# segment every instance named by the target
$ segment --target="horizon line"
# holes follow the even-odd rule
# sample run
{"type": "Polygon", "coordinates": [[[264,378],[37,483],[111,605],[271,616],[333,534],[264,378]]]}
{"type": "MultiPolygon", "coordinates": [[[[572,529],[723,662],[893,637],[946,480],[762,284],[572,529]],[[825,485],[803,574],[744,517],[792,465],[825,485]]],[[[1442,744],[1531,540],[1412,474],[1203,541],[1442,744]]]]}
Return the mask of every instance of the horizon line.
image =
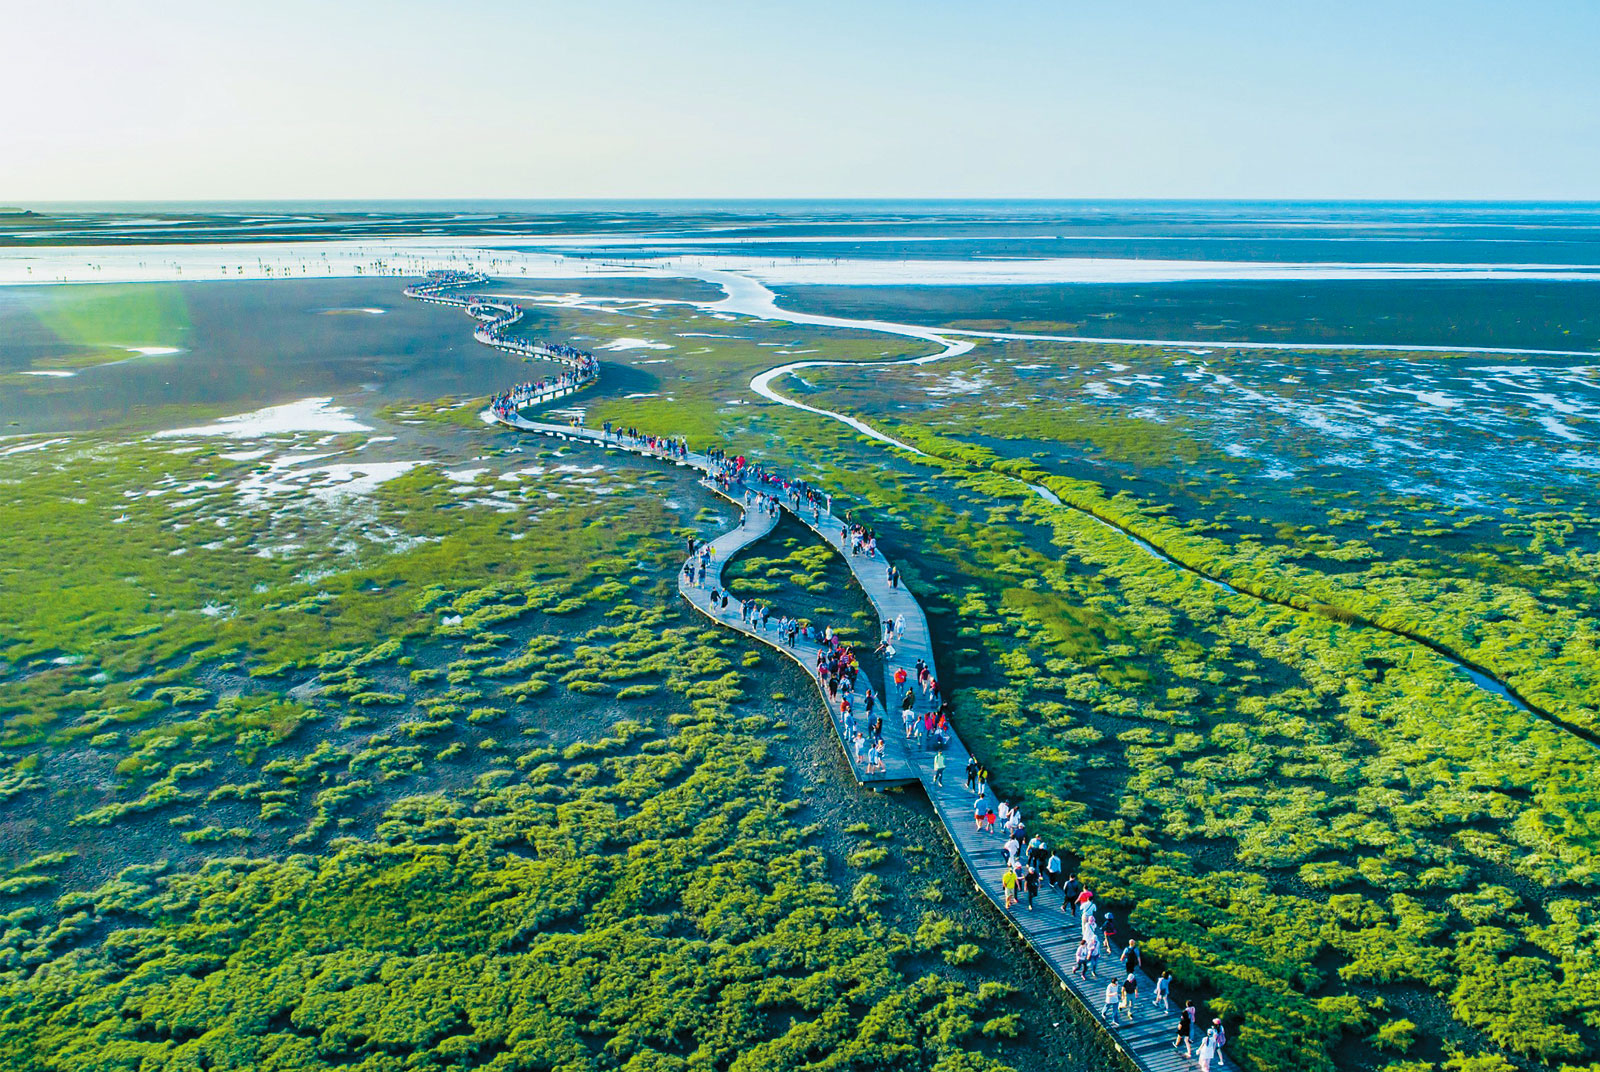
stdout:
{"type": "Polygon", "coordinates": [[[848,204],[895,203],[940,204],[1197,204],[1308,205],[1547,205],[1600,206],[1600,198],[1368,197],[1274,197],[1252,196],[1229,197],[991,196],[908,196],[886,195],[840,196],[626,196],[604,197],[576,196],[470,196],[280,197],[246,196],[230,197],[27,199],[0,202],[4,210],[26,210],[34,206],[181,205],[272,204],[554,204],[686,204],[825,203],[848,204]]]}

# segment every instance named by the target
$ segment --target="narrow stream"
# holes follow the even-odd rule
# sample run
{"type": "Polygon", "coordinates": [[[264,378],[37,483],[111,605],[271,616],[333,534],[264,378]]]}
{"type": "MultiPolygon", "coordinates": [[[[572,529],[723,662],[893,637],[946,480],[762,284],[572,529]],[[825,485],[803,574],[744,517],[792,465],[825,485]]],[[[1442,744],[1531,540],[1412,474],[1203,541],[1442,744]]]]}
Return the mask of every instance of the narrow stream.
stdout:
{"type": "MultiPolygon", "coordinates": [[[[1200,572],[1172,558],[1147,541],[1082,509],[1065,503],[1049,489],[1040,484],[1028,484],[1029,488],[1047,502],[1078,511],[1105,528],[1116,533],[1149,555],[1180,571],[1190,574],[1226,592],[1283,606],[1290,606],[1239,589],[1223,581],[1200,572]]],[[[1416,643],[1422,643],[1451,663],[1477,686],[1500,697],[1527,714],[1550,721],[1569,729],[1574,729],[1531,707],[1501,682],[1449,652],[1412,636],[1408,636],[1369,621],[1367,626],[1416,643]]]]}

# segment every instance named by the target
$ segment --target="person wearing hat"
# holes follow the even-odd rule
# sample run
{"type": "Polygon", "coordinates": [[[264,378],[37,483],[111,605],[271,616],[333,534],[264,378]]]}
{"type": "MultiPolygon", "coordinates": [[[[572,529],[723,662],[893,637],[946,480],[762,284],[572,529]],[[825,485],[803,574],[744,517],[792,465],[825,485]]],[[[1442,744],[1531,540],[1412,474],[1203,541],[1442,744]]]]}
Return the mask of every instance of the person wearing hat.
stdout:
{"type": "Polygon", "coordinates": [[[1216,1028],[1210,1026],[1201,1042],[1198,1051],[1198,1066],[1201,1072],[1211,1072],[1211,1066],[1217,1055],[1216,1028]]]}

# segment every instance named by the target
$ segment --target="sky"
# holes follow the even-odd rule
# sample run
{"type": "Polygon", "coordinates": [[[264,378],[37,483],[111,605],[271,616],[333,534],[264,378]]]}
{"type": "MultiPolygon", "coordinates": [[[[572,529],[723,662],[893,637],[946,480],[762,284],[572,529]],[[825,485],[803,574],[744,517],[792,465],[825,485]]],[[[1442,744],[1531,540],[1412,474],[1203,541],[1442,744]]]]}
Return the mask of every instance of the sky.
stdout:
{"type": "Polygon", "coordinates": [[[1587,0],[1260,2],[979,3],[914,0],[680,2],[495,0],[257,0],[55,0],[50,4],[10,1],[4,16],[9,47],[0,75],[0,206],[54,200],[367,198],[1102,197],[1468,199],[1600,199],[1600,3],[1587,0]]]}

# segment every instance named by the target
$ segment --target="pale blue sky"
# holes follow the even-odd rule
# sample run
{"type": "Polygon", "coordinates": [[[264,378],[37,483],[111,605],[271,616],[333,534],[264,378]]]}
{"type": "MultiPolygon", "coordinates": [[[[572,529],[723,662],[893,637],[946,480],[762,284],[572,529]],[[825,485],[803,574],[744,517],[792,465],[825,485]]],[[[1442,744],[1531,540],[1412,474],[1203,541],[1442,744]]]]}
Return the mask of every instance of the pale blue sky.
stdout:
{"type": "Polygon", "coordinates": [[[10,7],[0,79],[0,205],[40,199],[542,197],[1061,197],[1600,198],[1600,3],[1577,0],[1478,2],[1214,3],[702,2],[291,0],[244,4],[222,0],[60,0],[10,7]]]}

